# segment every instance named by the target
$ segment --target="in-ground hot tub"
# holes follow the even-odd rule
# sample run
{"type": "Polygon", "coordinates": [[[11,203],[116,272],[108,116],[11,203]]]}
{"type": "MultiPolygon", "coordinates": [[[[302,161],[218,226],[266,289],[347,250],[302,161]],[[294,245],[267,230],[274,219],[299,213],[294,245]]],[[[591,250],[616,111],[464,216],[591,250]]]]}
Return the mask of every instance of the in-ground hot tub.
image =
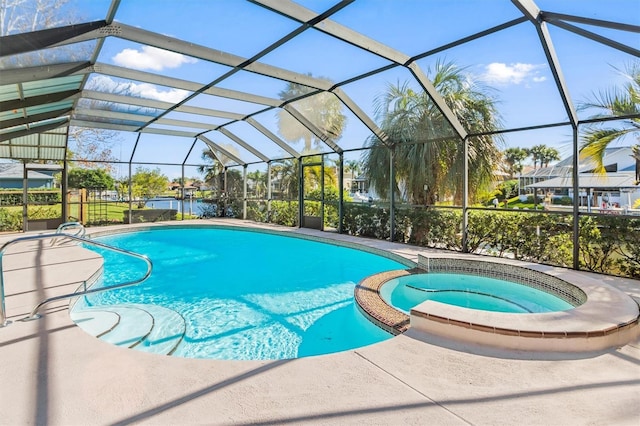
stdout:
{"type": "MultiPolygon", "coordinates": [[[[585,278],[569,271],[557,276],[509,263],[453,257],[429,257],[419,256],[418,268],[411,270],[397,270],[374,275],[363,280],[355,290],[356,301],[361,310],[377,325],[396,334],[404,332],[410,327],[417,331],[453,341],[505,349],[534,351],[575,352],[591,352],[625,345],[637,337],[640,329],[638,322],[640,313],[637,303],[626,294],[594,279],[585,278]],[[426,274],[431,273],[461,275],[476,277],[484,277],[507,281],[532,290],[544,292],[567,303],[564,307],[543,312],[532,312],[527,303],[515,302],[494,289],[479,290],[471,287],[466,292],[475,297],[479,294],[496,299],[502,299],[525,308],[518,313],[472,308],[431,300],[426,300],[410,308],[409,314],[392,306],[392,300],[381,298],[381,291],[387,283],[398,286],[397,278],[414,274],[426,274]]],[[[426,292],[465,292],[457,287],[450,289],[419,289],[426,292]]],[[[547,268],[556,271],[560,269],[535,265],[535,267],[547,268]]]]}

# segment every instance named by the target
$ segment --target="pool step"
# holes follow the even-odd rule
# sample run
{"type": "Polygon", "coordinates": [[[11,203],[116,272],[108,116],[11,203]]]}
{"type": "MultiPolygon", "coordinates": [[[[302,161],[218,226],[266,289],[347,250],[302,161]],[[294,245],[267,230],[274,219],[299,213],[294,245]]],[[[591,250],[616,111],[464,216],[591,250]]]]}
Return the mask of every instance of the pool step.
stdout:
{"type": "Polygon", "coordinates": [[[115,312],[92,308],[87,308],[80,311],[72,311],[70,314],[71,319],[81,328],[90,335],[98,337],[112,330],[120,322],[120,316],[115,312]]]}
{"type": "Polygon", "coordinates": [[[87,307],[77,312],[72,312],[71,317],[81,328],[90,334],[114,345],[126,347],[132,347],[140,343],[151,331],[153,327],[154,321],[153,317],[146,311],[129,305],[114,305],[110,306],[87,307]],[[114,324],[113,317],[117,318],[114,324]]]}
{"type": "Polygon", "coordinates": [[[102,340],[113,344],[119,346],[131,348],[139,344],[151,331],[154,325],[154,318],[146,311],[130,305],[120,305],[118,306],[111,306],[107,309],[116,313],[120,316],[120,320],[117,326],[113,328],[110,332],[104,334],[99,337],[102,340]]]}
{"type": "Polygon", "coordinates": [[[186,327],[184,319],[179,313],[170,309],[154,305],[135,304],[86,307],[80,310],[71,312],[70,316],[74,322],[89,334],[115,345],[134,349],[146,352],[167,355],[173,353],[184,337],[186,327]]]}
{"type": "Polygon", "coordinates": [[[184,318],[177,312],[171,309],[155,305],[133,305],[141,309],[145,310],[155,319],[154,326],[149,334],[134,349],[151,353],[171,355],[183,339],[186,329],[186,324],[184,318]]]}

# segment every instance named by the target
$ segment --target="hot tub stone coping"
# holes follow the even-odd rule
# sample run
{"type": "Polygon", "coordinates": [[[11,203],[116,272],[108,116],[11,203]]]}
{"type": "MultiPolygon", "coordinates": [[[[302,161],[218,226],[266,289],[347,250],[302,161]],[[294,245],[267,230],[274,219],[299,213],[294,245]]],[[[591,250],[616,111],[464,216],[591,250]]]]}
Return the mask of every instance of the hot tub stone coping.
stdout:
{"type": "Polygon", "coordinates": [[[409,316],[387,304],[380,295],[380,288],[390,280],[411,274],[424,274],[429,272],[425,268],[425,258],[421,257],[416,268],[383,272],[363,279],[356,287],[354,293],[357,306],[374,324],[396,335],[403,333],[409,328],[413,317],[481,332],[516,337],[554,339],[566,339],[603,337],[631,329],[640,329],[640,310],[637,303],[628,295],[604,283],[582,283],[577,280],[572,280],[570,274],[560,277],[514,265],[477,260],[429,257],[430,272],[457,272],[504,279],[505,272],[511,275],[517,272],[525,273],[527,277],[522,284],[544,289],[558,283],[563,299],[577,307],[566,311],[543,313],[510,313],[481,311],[430,301],[426,301],[413,308],[409,316]],[[543,285],[538,284],[530,277],[539,277],[543,285]],[[454,265],[453,269],[446,269],[447,265],[454,265]],[[497,271],[497,275],[492,276],[490,271],[497,271]]]}

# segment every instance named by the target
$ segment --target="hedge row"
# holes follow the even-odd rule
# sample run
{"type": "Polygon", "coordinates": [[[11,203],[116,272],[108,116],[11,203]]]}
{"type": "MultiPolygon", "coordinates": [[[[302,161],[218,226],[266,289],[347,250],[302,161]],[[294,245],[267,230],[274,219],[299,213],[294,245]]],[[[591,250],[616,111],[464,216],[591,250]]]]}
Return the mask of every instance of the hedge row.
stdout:
{"type": "MultiPolygon", "coordinates": [[[[501,211],[471,210],[469,214],[467,242],[469,252],[568,267],[573,266],[573,225],[571,216],[564,214],[534,213],[519,211],[501,211]]],[[[585,270],[629,277],[640,278],[640,218],[609,216],[580,216],[579,221],[579,267],[585,270]]],[[[462,213],[461,209],[431,208],[399,208],[394,211],[395,221],[394,241],[420,246],[458,251],[462,251],[462,213]]],[[[388,240],[390,233],[390,220],[389,209],[382,206],[354,203],[344,203],[343,231],[349,235],[388,240]]],[[[247,218],[254,221],[275,223],[286,226],[297,226],[298,201],[272,201],[270,216],[267,215],[266,203],[249,203],[247,218]]],[[[337,203],[325,203],[325,227],[338,228],[337,203]]],[[[320,202],[305,202],[305,215],[319,215],[320,202]]]]}
{"type": "MultiPolygon", "coordinates": [[[[469,212],[467,243],[470,252],[568,267],[573,266],[573,230],[572,217],[568,215],[506,211],[474,211],[469,212]]],[[[640,218],[609,216],[580,216],[579,221],[579,268],[586,270],[636,278],[640,278],[640,218]]],[[[462,211],[458,209],[399,209],[395,211],[395,241],[421,246],[461,251],[462,247],[462,211]]],[[[390,232],[388,209],[373,206],[345,205],[344,229],[348,234],[388,240],[390,232]]]]}
{"type": "MultiPolygon", "coordinates": [[[[0,232],[18,232],[23,230],[23,224],[22,209],[10,209],[0,208],[0,232]]],[[[46,219],[60,217],[60,209],[55,207],[43,206],[28,206],[28,215],[29,219],[46,219]]]]}
{"type": "MultiPolygon", "coordinates": [[[[61,194],[59,190],[53,191],[29,191],[27,194],[28,203],[37,204],[52,204],[61,202],[61,194]]],[[[23,194],[22,190],[17,191],[0,191],[0,204],[6,206],[17,206],[22,205],[23,199],[23,194]]]]}

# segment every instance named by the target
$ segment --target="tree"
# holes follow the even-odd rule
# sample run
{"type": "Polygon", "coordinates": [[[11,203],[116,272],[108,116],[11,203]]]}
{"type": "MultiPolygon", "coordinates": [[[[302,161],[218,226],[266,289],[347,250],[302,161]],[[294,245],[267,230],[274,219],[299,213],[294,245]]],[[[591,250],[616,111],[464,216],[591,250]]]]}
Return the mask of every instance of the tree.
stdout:
{"type": "Polygon", "coordinates": [[[226,184],[226,188],[227,195],[231,198],[242,198],[243,192],[243,178],[242,174],[240,170],[234,169],[228,169],[224,172],[225,174],[226,184]]]}
{"type": "MultiPolygon", "coordinates": [[[[336,174],[336,168],[329,166],[322,164],[324,165],[308,165],[304,167],[304,180],[305,196],[306,196],[315,191],[318,195],[322,187],[322,181],[324,176],[324,185],[325,189],[329,187],[336,187],[336,183],[337,179],[336,174]]],[[[303,162],[307,164],[317,164],[322,161],[321,156],[312,156],[310,157],[305,157],[303,162]]]]}
{"type": "Polygon", "coordinates": [[[547,148],[547,146],[543,144],[539,144],[532,147],[532,148],[528,149],[529,154],[531,157],[533,161],[534,169],[537,169],[538,162],[540,162],[540,167],[542,167],[542,158],[547,148]]]}
{"type": "Polygon", "coordinates": [[[112,176],[102,169],[87,169],[75,168],[68,171],[68,183],[69,187],[79,189],[83,188],[86,189],[103,189],[112,190],[115,186],[115,182],[112,176]]]}
{"type": "Polygon", "coordinates": [[[157,196],[167,190],[169,179],[161,173],[160,169],[158,168],[152,170],[141,167],[138,167],[131,178],[132,188],[132,196],[141,199],[138,203],[138,208],[143,208],[148,200],[157,196]]]}
{"type": "MultiPolygon", "coordinates": [[[[388,144],[393,144],[396,176],[395,191],[400,194],[402,189],[407,200],[417,204],[434,204],[437,198],[452,197],[457,204],[462,200],[464,153],[460,139],[456,136],[448,122],[427,93],[414,91],[407,83],[388,86],[387,91],[376,99],[376,115],[383,131],[388,137],[388,144]]],[[[468,132],[487,134],[499,128],[499,118],[495,106],[495,101],[479,83],[472,80],[463,70],[452,63],[438,61],[433,70],[427,70],[435,87],[461,123],[465,123],[468,132]]],[[[501,139],[490,136],[469,137],[469,182],[472,197],[482,189],[489,186],[500,157],[496,144],[501,139]]],[[[363,155],[364,171],[371,184],[382,197],[387,197],[389,192],[389,161],[390,151],[376,136],[368,138],[367,145],[371,148],[363,155]]]]}
{"type": "Polygon", "coordinates": [[[351,179],[349,191],[351,192],[353,189],[355,178],[359,176],[359,175],[362,170],[362,166],[360,162],[356,160],[349,160],[345,162],[344,169],[346,173],[350,173],[351,179]]]}
{"type": "MultiPolygon", "coordinates": [[[[333,142],[340,139],[346,123],[346,117],[342,112],[342,104],[336,96],[328,92],[322,92],[293,102],[292,106],[307,118],[313,124],[328,135],[333,142]]],[[[286,110],[282,109],[277,113],[279,133],[287,142],[294,143],[304,140],[304,153],[310,153],[313,149],[322,145],[322,141],[312,132],[304,126],[286,110]]],[[[284,90],[279,93],[280,100],[286,101],[317,90],[300,84],[289,82],[284,90]]],[[[324,77],[320,80],[331,81],[324,77]]]]}
{"type": "Polygon", "coordinates": [[[550,147],[545,147],[541,154],[540,160],[541,164],[541,167],[548,167],[549,163],[552,161],[559,161],[560,159],[560,155],[558,150],[554,148],[550,147]]]}
{"type": "MultiPolygon", "coordinates": [[[[206,163],[197,167],[198,172],[204,175],[204,180],[209,187],[223,191],[224,187],[222,179],[225,168],[232,163],[232,160],[222,152],[216,151],[210,148],[205,148],[201,154],[201,158],[206,163]]],[[[238,156],[237,150],[233,145],[223,144],[222,147],[229,152],[237,156],[238,156]]]]}
{"type": "MultiPolygon", "coordinates": [[[[627,65],[624,71],[619,71],[627,81],[622,87],[614,87],[594,94],[593,99],[580,104],[580,109],[595,109],[600,111],[592,118],[601,118],[631,115],[636,116],[621,121],[619,127],[609,127],[604,123],[595,123],[591,125],[582,133],[580,151],[581,156],[589,158],[595,162],[594,172],[599,173],[606,173],[603,160],[607,147],[615,141],[619,141],[629,135],[634,136],[637,142],[640,138],[640,62],[635,62],[627,65]]],[[[636,161],[636,180],[640,180],[639,170],[640,166],[639,151],[640,144],[636,143],[633,147],[633,156],[636,161]]]]}
{"type": "Polygon", "coordinates": [[[204,175],[204,180],[207,185],[213,189],[218,189],[219,183],[219,177],[220,173],[224,170],[224,166],[218,159],[214,153],[209,149],[204,149],[201,155],[201,159],[205,161],[206,164],[201,165],[197,167],[198,172],[204,175]]]}
{"type": "Polygon", "coordinates": [[[281,198],[290,200],[295,199],[298,195],[298,162],[294,159],[287,159],[273,165],[272,166],[272,171],[274,174],[274,181],[277,186],[277,191],[281,194],[281,198]]]}
{"type": "Polygon", "coordinates": [[[530,155],[526,149],[516,147],[512,147],[506,149],[503,153],[503,157],[506,164],[503,168],[505,172],[509,174],[510,179],[513,179],[516,174],[522,173],[523,167],[523,161],[530,155]]]}
{"type": "Polygon", "coordinates": [[[103,129],[89,128],[69,126],[69,144],[73,149],[67,147],[67,159],[72,160],[82,167],[100,168],[105,170],[108,173],[112,172],[114,167],[113,163],[109,163],[117,160],[112,151],[113,145],[122,140],[117,132],[103,129]]]}
{"type": "Polygon", "coordinates": [[[259,170],[255,170],[257,171],[247,173],[247,180],[253,183],[252,186],[255,192],[256,197],[260,198],[266,193],[267,185],[267,174],[259,170]]]}

